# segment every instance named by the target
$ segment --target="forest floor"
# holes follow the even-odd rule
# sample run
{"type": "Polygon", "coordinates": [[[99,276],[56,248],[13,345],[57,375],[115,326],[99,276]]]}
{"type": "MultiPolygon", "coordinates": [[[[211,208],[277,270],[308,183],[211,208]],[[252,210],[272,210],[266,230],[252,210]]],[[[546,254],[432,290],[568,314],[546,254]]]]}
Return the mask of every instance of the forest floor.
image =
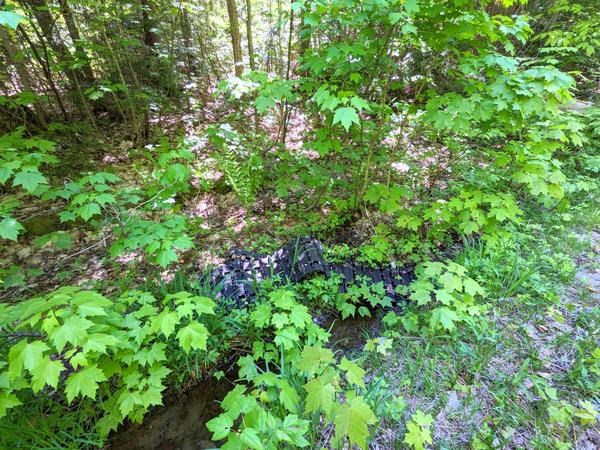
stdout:
{"type": "MultiPolygon", "coordinates": [[[[404,397],[411,412],[417,409],[432,413],[434,417],[433,437],[436,448],[548,448],[548,437],[569,442],[565,447],[586,450],[600,449],[600,427],[587,428],[575,427],[571,436],[561,435],[560,427],[548,421],[546,410],[548,404],[559,398],[575,403],[581,394],[598,395],[586,390],[578,381],[579,371],[586,369],[581,366],[580,354],[586,345],[597,346],[600,342],[600,324],[598,317],[600,302],[600,230],[579,230],[568,233],[563,244],[573,250],[576,272],[571,283],[557,285],[558,299],[554,305],[544,308],[534,302],[528,303],[524,297],[502,298],[493,302],[488,331],[475,343],[460,339],[452,342],[429,342],[411,337],[403,340],[388,357],[377,362],[377,371],[385,375],[390,387],[404,397]],[[474,442],[482,443],[482,447],[474,447],[474,442]]],[[[372,448],[385,449],[394,447],[406,429],[382,428],[372,448]]]]}
{"type": "MultiPolygon", "coordinates": [[[[406,423],[417,409],[434,415],[433,448],[447,449],[476,448],[547,448],[550,442],[568,442],[567,448],[590,450],[600,448],[600,427],[574,427],[568,437],[558,424],[548,422],[546,409],[559,398],[575,404],[582,395],[594,395],[579,381],[586,364],[580,357],[586,346],[598,346],[600,334],[598,315],[600,304],[600,229],[596,223],[577,229],[556,236],[554,251],[568,251],[575,264],[570,282],[554,282],[556,298],[553,304],[542,307],[536,302],[528,300],[527,292],[491,300],[485,328],[476,336],[466,330],[451,339],[428,340],[409,335],[396,338],[392,350],[385,356],[367,358],[368,378],[384,377],[380,387],[394,392],[406,405],[401,419],[382,421],[370,445],[372,449],[408,448],[402,443],[406,423]]],[[[236,377],[231,374],[219,382],[208,380],[193,387],[182,395],[170,399],[165,407],[157,408],[141,426],[131,425],[115,436],[111,448],[125,450],[145,448],[160,449],[183,449],[212,448],[218,444],[210,441],[210,434],[202,424],[219,413],[218,403],[232,386],[236,377]]],[[[363,356],[362,349],[367,339],[381,336],[381,315],[369,319],[350,319],[333,325],[331,342],[337,352],[350,358],[363,356]]]]}
{"type": "MultiPolygon", "coordinates": [[[[580,450],[600,449],[600,427],[580,427],[578,417],[563,418],[574,426],[548,422],[549,408],[561,409],[560,399],[579,406],[581,399],[598,397],[586,381],[598,376],[590,367],[599,365],[600,355],[590,350],[600,346],[600,222],[597,214],[588,214],[584,207],[569,224],[540,223],[531,228],[531,241],[505,259],[492,260],[470,248],[458,251],[459,262],[473,271],[482,285],[497,286],[486,301],[488,311],[478,327],[458,330],[456,334],[428,339],[407,332],[394,339],[393,348],[384,356],[361,351],[367,339],[381,336],[381,311],[370,320],[344,321],[334,327],[331,341],[338,352],[353,358],[364,358],[369,379],[383,378],[379,388],[392,392],[406,404],[400,417],[381,420],[370,448],[375,449],[408,448],[402,442],[410,416],[418,409],[433,415],[433,448],[559,448],[563,441],[580,450]],[[547,301],[538,300],[541,292],[547,301]]],[[[66,228],[53,213],[31,204],[29,234],[10,247],[10,254],[2,255],[0,265],[11,268],[0,293],[0,300],[16,300],[69,284],[110,294],[126,288],[173,279],[179,273],[191,278],[212,265],[220,263],[232,246],[269,252],[293,236],[308,233],[302,222],[285,213],[286,206],[267,197],[259,199],[252,211],[240,205],[233,192],[198,192],[185,200],[181,210],[199,225],[194,239],[197,248],[185,252],[171,271],[158,271],[142,261],[141,255],[129,254],[112,261],[107,256],[111,238],[108,231],[100,240],[96,232],[83,224],[66,228]],[[42,234],[57,230],[65,231],[65,242],[58,246],[39,239],[42,234]]],[[[164,400],[166,405],[153,410],[142,426],[128,425],[113,437],[112,449],[186,449],[215,447],[204,424],[219,413],[218,403],[237,377],[231,371],[223,381],[206,380],[164,400]]],[[[368,234],[368,225],[359,219],[330,236],[331,241],[345,241],[357,247],[368,234]]],[[[114,142],[115,154],[104,163],[125,179],[136,180],[131,172],[132,162],[119,160],[120,149],[128,149],[130,142],[114,142]]]]}
{"type": "MultiPolygon", "coordinates": [[[[287,203],[267,193],[261,193],[251,208],[241,204],[234,191],[225,189],[201,189],[200,179],[211,179],[215,184],[222,180],[223,174],[203,166],[196,169],[192,176],[192,190],[181,199],[180,212],[196,227],[192,238],[196,247],[181,254],[177,264],[172,264],[168,270],[158,271],[155,266],[145,262],[142,252],[131,252],[116,258],[109,257],[109,248],[115,237],[107,226],[99,237],[97,228],[85,223],[61,223],[58,214],[64,206],[58,199],[54,209],[35,199],[19,212],[18,220],[23,223],[27,231],[17,242],[11,244],[9,252],[0,256],[3,283],[0,287],[0,301],[18,301],[35,294],[47,293],[63,285],[73,285],[101,291],[107,295],[119,292],[128,287],[138,287],[157,280],[170,282],[178,271],[188,276],[222,263],[232,248],[244,248],[268,253],[279,247],[293,236],[311,234],[318,224],[305,222],[305,212],[299,214],[293,201],[287,203]],[[52,232],[59,232],[64,239],[47,240],[44,236],[52,232]]],[[[123,137],[127,134],[118,129],[110,136],[90,136],[65,139],[65,146],[82,146],[85,156],[67,169],[74,172],[87,170],[106,171],[116,174],[128,185],[143,185],[144,181],[140,175],[147,161],[143,158],[136,159],[133,142],[123,137]]],[[[199,115],[187,117],[184,127],[185,135],[198,161],[212,161],[205,136],[206,124],[214,122],[223,114],[221,102],[212,98],[199,115]]],[[[327,239],[332,242],[347,241],[353,248],[361,245],[372,232],[364,220],[339,229],[327,239]]],[[[292,116],[294,127],[288,138],[288,148],[292,151],[300,151],[301,132],[306,126],[299,117],[292,116]]],[[[163,120],[164,133],[174,139],[181,134],[181,117],[174,116],[163,120]]],[[[275,135],[278,124],[265,121],[265,126],[275,135]]]]}

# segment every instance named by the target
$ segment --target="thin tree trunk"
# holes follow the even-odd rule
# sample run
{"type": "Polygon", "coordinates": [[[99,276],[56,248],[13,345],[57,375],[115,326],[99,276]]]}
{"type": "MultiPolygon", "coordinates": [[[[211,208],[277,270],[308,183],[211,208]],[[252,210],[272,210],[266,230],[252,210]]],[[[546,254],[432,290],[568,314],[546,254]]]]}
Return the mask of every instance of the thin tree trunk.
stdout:
{"type": "MultiPolygon", "coordinates": [[[[251,0],[246,0],[246,27],[250,69],[254,71],[256,70],[255,63],[252,30],[252,17],[251,0]]],[[[254,124],[255,132],[258,133],[260,126],[260,120],[259,115],[255,106],[253,109],[254,120],[254,124]]],[[[252,99],[256,99],[256,94],[254,94],[252,99]]]]}
{"type": "MultiPolygon", "coordinates": [[[[60,36],[55,36],[54,31],[55,19],[51,13],[45,0],[21,0],[24,7],[31,9],[41,31],[38,36],[43,46],[46,41],[52,50],[57,55],[59,62],[69,62],[73,59],[68,48],[60,38],[60,36]]],[[[75,86],[75,78],[71,69],[67,68],[64,73],[73,87],[75,86]]],[[[51,64],[48,59],[48,64],[51,64]]]]}
{"type": "MultiPolygon", "coordinates": [[[[294,17],[293,9],[290,8],[290,20],[288,41],[287,48],[287,59],[286,80],[290,80],[291,70],[292,46],[293,29],[294,17]]],[[[283,117],[283,126],[282,141],[282,145],[285,146],[286,139],[287,135],[288,123],[290,112],[289,105],[287,99],[286,99],[283,117]]],[[[291,0],[290,5],[295,1],[291,0]]]]}
{"type": "Polygon", "coordinates": [[[235,68],[235,73],[239,78],[243,73],[243,58],[241,46],[241,39],[239,29],[237,9],[236,10],[235,0],[227,0],[227,8],[230,25],[230,30],[235,68]]]}
{"type": "MultiPolygon", "coordinates": [[[[286,80],[290,80],[291,70],[292,48],[293,29],[294,31],[294,14],[293,9],[290,8],[290,18],[289,31],[287,47],[287,63],[286,76],[286,80]]],[[[295,0],[291,0],[291,4],[293,4],[295,0]]]]}
{"type": "Polygon", "coordinates": [[[77,27],[72,10],[67,0],[59,0],[62,15],[64,19],[71,39],[79,57],[83,59],[86,63],[81,69],[82,78],[85,83],[89,84],[93,84],[94,80],[94,75],[90,63],[89,56],[81,44],[81,38],[78,27],[77,27]]]}
{"type": "Polygon", "coordinates": [[[142,18],[143,40],[145,45],[149,48],[151,53],[154,53],[155,49],[155,45],[159,42],[158,36],[154,30],[154,24],[152,19],[150,15],[151,7],[150,0],[141,0],[142,18]]]}
{"type": "Polygon", "coordinates": [[[246,14],[247,12],[246,23],[247,39],[249,58],[249,64],[252,71],[256,70],[254,56],[254,52],[252,30],[252,19],[251,0],[246,0],[246,14]]]}
{"type": "MultiPolygon", "coordinates": [[[[108,49],[116,71],[122,84],[127,87],[125,79],[118,60],[104,28],[102,30],[102,37],[108,49]]],[[[141,137],[137,120],[137,116],[135,111],[129,100],[129,90],[126,91],[128,111],[130,114],[130,124],[134,129],[138,142],[141,137]]],[[[125,110],[121,105],[117,95],[113,91],[112,94],[118,109],[125,122],[128,121],[125,114],[125,110]]]]}
{"type": "Polygon", "coordinates": [[[43,37],[48,43],[51,49],[58,54],[64,54],[66,47],[59,38],[56,38],[53,31],[55,22],[55,20],[51,13],[45,0],[22,0],[23,6],[27,8],[30,8],[42,32],[43,37]]]}
{"type": "MultiPolygon", "coordinates": [[[[305,19],[307,12],[307,8],[309,5],[307,4],[302,10],[300,18],[299,35],[299,59],[301,60],[306,57],[308,52],[310,48],[311,38],[311,27],[307,24],[305,19]]],[[[305,71],[299,70],[298,72],[305,75],[305,71]]]]}
{"type": "MultiPolygon", "coordinates": [[[[19,51],[8,31],[5,27],[0,26],[0,43],[8,60],[14,67],[19,77],[19,81],[23,89],[30,92],[35,93],[36,91],[34,87],[32,79],[26,66],[21,59],[16,57],[19,51]]],[[[38,124],[41,128],[45,128],[47,125],[43,111],[40,107],[39,103],[34,102],[33,107],[34,116],[38,124]]]]}
{"type": "Polygon", "coordinates": [[[181,23],[181,30],[184,43],[185,47],[185,51],[184,51],[188,75],[196,75],[196,65],[194,61],[193,54],[193,47],[192,30],[190,21],[189,14],[185,6],[182,12],[181,23]]]}
{"type": "MultiPolygon", "coordinates": [[[[43,46],[46,56],[45,60],[40,56],[35,46],[27,34],[22,27],[18,27],[18,31],[28,44],[34,57],[40,66],[41,66],[48,83],[56,99],[64,119],[68,122],[69,116],[63,102],[59,91],[53,79],[48,60],[48,57],[45,46],[43,46]]],[[[38,30],[34,27],[34,31],[38,30]]]]}
{"type": "Polygon", "coordinates": [[[282,8],[282,4],[281,0],[277,0],[277,57],[276,59],[278,67],[276,69],[278,74],[282,77],[283,71],[283,61],[282,30],[283,21],[282,16],[283,15],[282,8]]]}

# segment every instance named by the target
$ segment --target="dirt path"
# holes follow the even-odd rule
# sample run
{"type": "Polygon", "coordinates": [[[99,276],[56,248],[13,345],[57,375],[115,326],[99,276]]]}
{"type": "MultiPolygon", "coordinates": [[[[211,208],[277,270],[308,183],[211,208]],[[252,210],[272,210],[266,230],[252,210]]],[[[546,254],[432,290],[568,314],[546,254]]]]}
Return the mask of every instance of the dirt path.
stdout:
{"type": "Polygon", "coordinates": [[[588,237],[590,243],[593,251],[594,257],[590,258],[584,258],[583,261],[578,261],[579,269],[576,275],[576,280],[584,285],[589,292],[593,300],[600,302],[600,232],[592,231],[588,237]]]}

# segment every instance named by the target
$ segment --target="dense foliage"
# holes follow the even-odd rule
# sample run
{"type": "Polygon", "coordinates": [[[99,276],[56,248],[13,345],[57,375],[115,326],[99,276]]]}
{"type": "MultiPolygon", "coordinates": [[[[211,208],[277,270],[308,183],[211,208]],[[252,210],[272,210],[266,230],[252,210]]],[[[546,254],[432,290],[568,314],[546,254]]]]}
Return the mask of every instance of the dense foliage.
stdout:
{"type": "Polygon", "coordinates": [[[9,0],[0,4],[0,201],[1,296],[0,311],[0,446],[11,448],[100,448],[130,422],[142,423],[164,399],[210,377],[233,380],[218,415],[202,425],[223,449],[442,447],[453,448],[571,448],[597,424],[600,365],[597,302],[589,310],[565,303],[562,287],[572,281],[574,248],[562,249],[555,239],[574,227],[598,228],[597,178],[600,170],[600,57],[600,4],[591,0],[390,0],[208,1],[9,0]],[[434,429],[449,413],[415,401],[410,405],[400,393],[413,388],[423,394],[434,375],[424,381],[406,366],[421,367],[437,360],[451,372],[459,360],[469,361],[471,371],[440,376],[454,392],[475,387],[499,350],[505,309],[512,317],[541,315],[566,327],[564,315],[579,311],[569,367],[550,374],[542,363],[544,348],[514,358],[521,365],[494,378],[493,404],[466,438],[447,441],[434,429]],[[256,303],[241,308],[219,297],[207,274],[232,243],[270,251],[290,237],[310,233],[326,241],[325,257],[339,262],[352,258],[367,266],[402,264],[415,268],[415,280],[403,290],[407,305],[393,305],[383,286],[365,278],[341,293],[339,278],[314,278],[298,284],[277,278],[260,284],[256,303]],[[357,350],[340,351],[325,317],[336,321],[371,320],[379,325],[357,350]],[[535,414],[518,415],[509,390],[524,386],[528,404],[538,401],[535,414]],[[420,352],[399,370],[380,370],[411,350],[420,352]],[[522,421],[534,428],[521,433],[522,421]],[[29,419],[37,414],[44,426],[29,419]]]}

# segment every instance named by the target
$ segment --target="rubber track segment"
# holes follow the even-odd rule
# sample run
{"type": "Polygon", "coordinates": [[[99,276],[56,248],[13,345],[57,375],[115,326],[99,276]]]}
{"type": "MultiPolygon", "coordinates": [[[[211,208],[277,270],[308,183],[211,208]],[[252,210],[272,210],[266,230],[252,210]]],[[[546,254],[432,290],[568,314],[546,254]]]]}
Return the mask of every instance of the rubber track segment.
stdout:
{"type": "Polygon", "coordinates": [[[277,277],[284,283],[289,282],[297,283],[319,274],[327,276],[338,273],[342,278],[341,291],[345,291],[349,285],[359,284],[365,279],[368,284],[382,283],[387,295],[398,302],[407,300],[404,296],[396,292],[396,287],[408,285],[414,278],[413,268],[389,266],[374,268],[361,265],[354,260],[348,260],[341,264],[328,263],[323,256],[323,244],[313,237],[299,237],[290,241],[270,255],[239,249],[230,251],[228,260],[211,272],[211,285],[215,290],[218,285],[217,299],[223,298],[232,299],[239,307],[255,301],[257,286],[266,279],[277,277]]]}

